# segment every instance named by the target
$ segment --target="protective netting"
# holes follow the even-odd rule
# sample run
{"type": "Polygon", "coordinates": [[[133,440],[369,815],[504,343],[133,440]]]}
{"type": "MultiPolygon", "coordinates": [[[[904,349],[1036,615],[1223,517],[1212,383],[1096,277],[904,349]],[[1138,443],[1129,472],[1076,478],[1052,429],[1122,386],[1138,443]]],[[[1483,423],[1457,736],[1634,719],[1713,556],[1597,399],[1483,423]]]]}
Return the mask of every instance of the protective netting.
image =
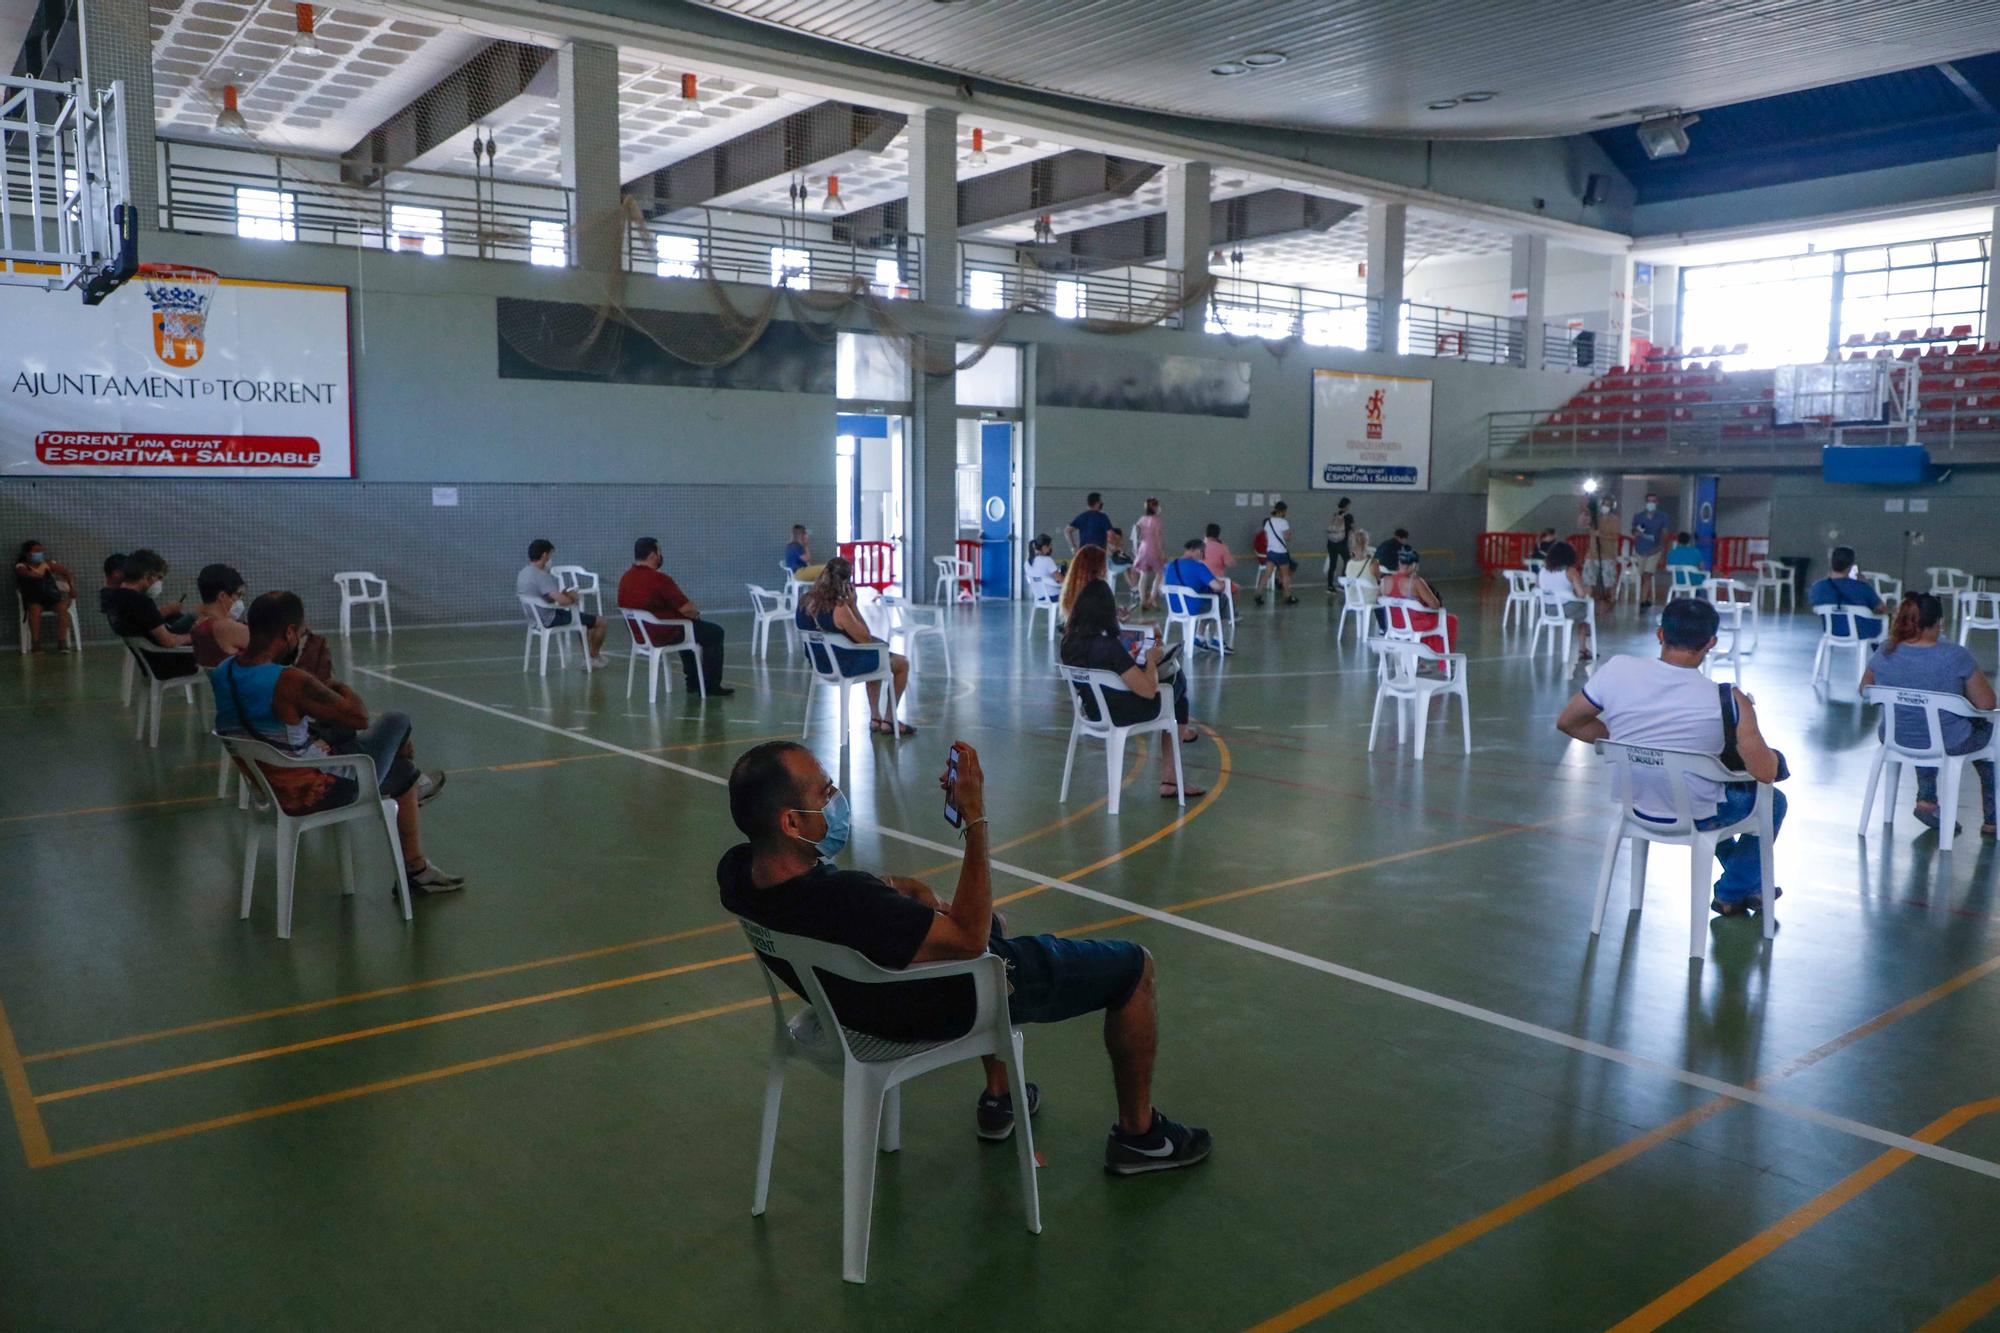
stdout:
{"type": "MultiPolygon", "coordinates": [[[[534,366],[565,373],[607,374],[618,364],[627,338],[643,338],[676,359],[701,367],[722,366],[740,358],[759,342],[774,319],[785,318],[814,340],[831,343],[841,329],[863,319],[874,334],[894,341],[912,366],[926,374],[947,375],[976,364],[1006,333],[1015,316],[1057,314],[1039,286],[1020,283],[1014,300],[985,314],[974,332],[928,327],[914,302],[882,296],[867,279],[856,273],[830,287],[808,289],[775,285],[743,305],[716,273],[705,251],[691,266],[706,295],[709,318],[689,319],[686,313],[633,306],[628,300],[632,275],[624,259],[633,232],[647,234],[637,203],[628,197],[617,214],[579,225],[599,228],[598,237],[579,236],[580,253],[592,253],[591,240],[608,241],[621,262],[605,276],[605,292],[595,307],[535,305],[528,313],[502,313],[499,332],[510,348],[534,366]]],[[[1114,336],[1164,324],[1189,309],[1204,310],[1215,283],[1211,277],[1183,288],[1142,297],[1120,308],[1116,315],[1072,319],[1065,322],[1092,332],[1114,336]]]]}

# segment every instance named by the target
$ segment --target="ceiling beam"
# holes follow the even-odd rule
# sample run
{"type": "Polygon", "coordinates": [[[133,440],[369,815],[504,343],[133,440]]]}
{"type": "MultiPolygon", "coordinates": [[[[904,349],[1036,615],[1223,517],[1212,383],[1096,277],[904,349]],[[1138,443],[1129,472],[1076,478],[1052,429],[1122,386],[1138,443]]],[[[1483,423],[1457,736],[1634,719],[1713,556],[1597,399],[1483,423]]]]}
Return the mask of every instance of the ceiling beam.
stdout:
{"type": "MultiPolygon", "coordinates": [[[[1160,165],[1087,150],[1072,150],[957,182],[957,213],[960,235],[1131,196],[1161,171],[1160,165]]],[[[833,224],[836,237],[864,245],[874,244],[885,234],[907,230],[907,199],[894,199],[844,215],[833,224]]]]}
{"type": "Polygon", "coordinates": [[[875,153],[885,150],[906,125],[904,114],[828,100],[671,164],[627,184],[625,192],[650,217],[701,206],[727,203],[730,197],[780,177],[815,171],[819,164],[856,152],[875,153]]]}
{"type": "Polygon", "coordinates": [[[2000,112],[1982,91],[1961,71],[1952,62],[1942,62],[1934,66],[1978,112],[1987,117],[2000,117],[2000,112]]]}
{"type": "Polygon", "coordinates": [[[514,118],[507,107],[520,98],[545,102],[557,97],[555,52],[550,48],[496,40],[373,130],[341,156],[343,182],[370,185],[392,171],[401,169],[475,124],[489,120],[504,124],[514,118]]]}
{"type": "MultiPolygon", "coordinates": [[[[1325,233],[1357,211],[1357,205],[1285,189],[1274,189],[1211,202],[1211,248],[1219,249],[1241,243],[1297,235],[1325,233]]],[[[1124,219],[1059,235],[1052,244],[1019,247],[1032,262],[1049,271],[1078,272],[1117,266],[1155,264],[1167,256],[1165,212],[1124,219]]]]}

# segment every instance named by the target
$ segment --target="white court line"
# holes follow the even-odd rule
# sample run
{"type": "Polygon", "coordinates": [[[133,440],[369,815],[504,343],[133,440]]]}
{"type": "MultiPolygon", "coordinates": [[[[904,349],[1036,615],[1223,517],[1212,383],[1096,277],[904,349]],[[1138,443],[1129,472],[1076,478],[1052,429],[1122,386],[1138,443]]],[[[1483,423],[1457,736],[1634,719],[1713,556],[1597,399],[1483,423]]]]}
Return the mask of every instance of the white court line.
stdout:
{"type": "MultiPolygon", "coordinates": [[[[1862,1122],[1484,1008],[1076,884],[1071,881],[995,859],[989,862],[994,870],[1127,913],[1338,978],[1510,1032],[1676,1081],[1685,1085],[1999,1180],[2000,1163],[1944,1148],[1862,1122]]],[[[588,735],[517,715],[480,702],[361,667],[363,674],[725,788],[726,778],[588,735]]],[[[875,824],[880,836],[939,854],[959,856],[964,848],[875,824]]]]}

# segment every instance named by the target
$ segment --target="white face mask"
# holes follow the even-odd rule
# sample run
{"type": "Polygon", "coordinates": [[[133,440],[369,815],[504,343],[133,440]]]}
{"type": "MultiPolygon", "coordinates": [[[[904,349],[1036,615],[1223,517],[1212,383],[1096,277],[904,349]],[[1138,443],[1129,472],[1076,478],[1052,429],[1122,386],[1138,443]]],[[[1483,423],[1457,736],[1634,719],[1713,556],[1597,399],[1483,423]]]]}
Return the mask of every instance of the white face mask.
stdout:
{"type": "Polygon", "coordinates": [[[164,591],[165,585],[163,580],[156,580],[150,585],[147,590],[149,596],[157,597],[164,591]]]}
{"type": "Polygon", "coordinates": [[[1648,513],[1657,512],[1658,508],[1657,502],[1648,501],[1645,506],[1648,513]]]}
{"type": "Polygon", "coordinates": [[[241,622],[247,619],[247,604],[240,599],[231,605],[228,614],[230,619],[237,622],[241,622]]]}

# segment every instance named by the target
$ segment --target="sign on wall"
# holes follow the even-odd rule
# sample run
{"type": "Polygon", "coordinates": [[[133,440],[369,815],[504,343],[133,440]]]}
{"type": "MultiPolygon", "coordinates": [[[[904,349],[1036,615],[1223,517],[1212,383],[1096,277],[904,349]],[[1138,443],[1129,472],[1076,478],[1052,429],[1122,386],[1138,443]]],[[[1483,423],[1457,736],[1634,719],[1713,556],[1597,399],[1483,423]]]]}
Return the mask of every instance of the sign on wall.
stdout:
{"type": "Polygon", "coordinates": [[[1312,387],[1310,488],[1322,490],[1428,491],[1430,485],[1432,381],[1428,379],[1314,369],[1312,387]]]}
{"type": "Polygon", "coordinates": [[[190,321],[172,305],[186,294],[149,292],[136,280],[93,308],[72,297],[17,287],[0,287],[0,474],[11,476],[350,477],[354,474],[347,288],[222,279],[214,290],[204,320],[190,321]]]}

